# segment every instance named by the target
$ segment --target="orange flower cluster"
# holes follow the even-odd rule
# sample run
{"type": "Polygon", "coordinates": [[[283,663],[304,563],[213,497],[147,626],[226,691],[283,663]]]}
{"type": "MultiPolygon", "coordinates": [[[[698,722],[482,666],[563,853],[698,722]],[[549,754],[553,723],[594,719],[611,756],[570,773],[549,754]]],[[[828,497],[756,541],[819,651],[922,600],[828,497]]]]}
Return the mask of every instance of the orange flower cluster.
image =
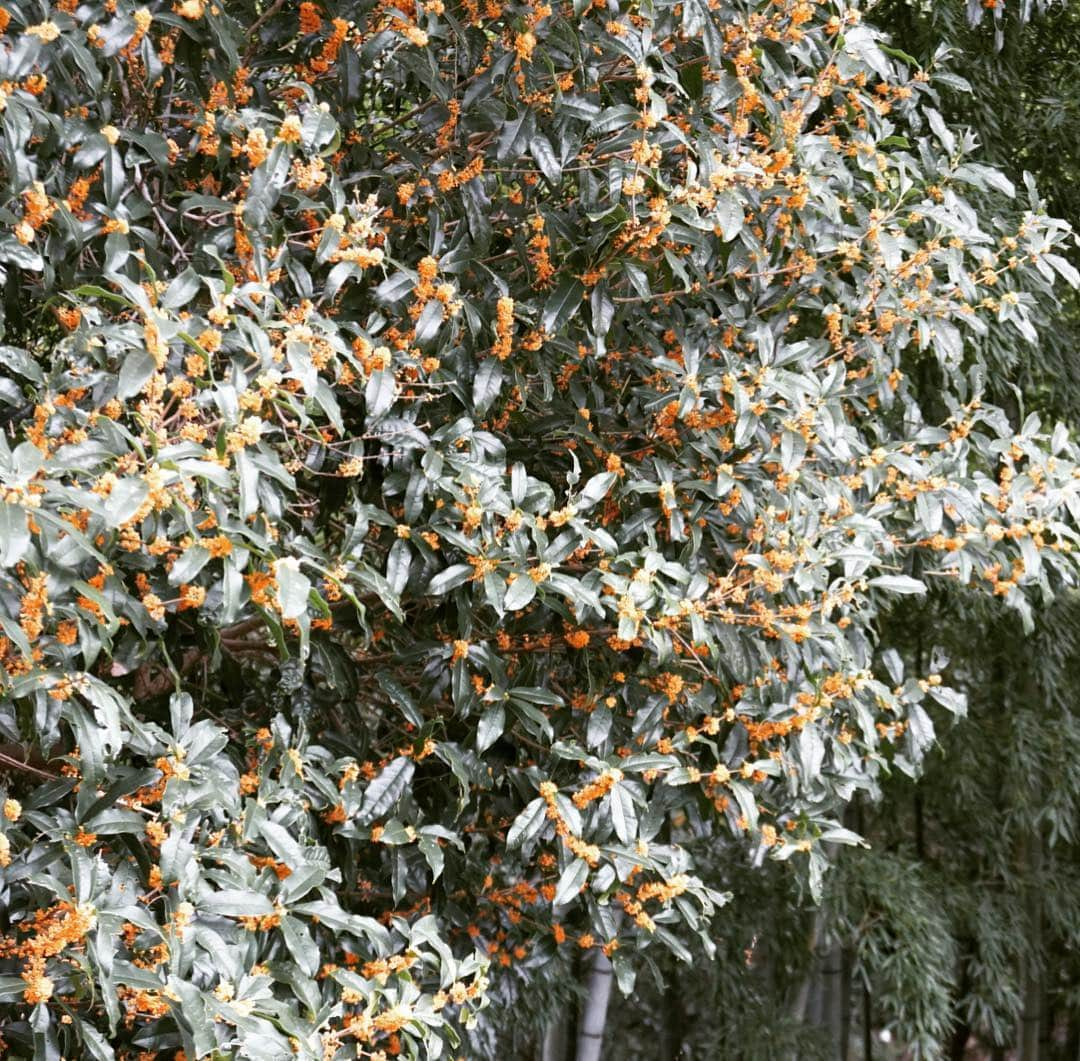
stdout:
{"type": "Polygon", "coordinates": [[[264,915],[242,916],[237,920],[247,932],[267,932],[281,925],[281,912],[276,912],[264,915]]]}
{"type": "Polygon", "coordinates": [[[48,578],[44,573],[30,577],[25,583],[27,589],[20,604],[20,625],[28,640],[32,642],[38,639],[43,629],[43,616],[51,612],[46,583],[48,578]]]}
{"type": "Polygon", "coordinates": [[[620,769],[604,769],[596,779],[585,786],[573,795],[572,802],[579,809],[583,809],[590,803],[603,797],[618,783],[623,780],[624,775],[620,769]]]}
{"type": "Polygon", "coordinates": [[[403,954],[393,955],[388,958],[375,959],[364,964],[362,971],[363,976],[370,980],[374,980],[380,984],[385,984],[389,977],[401,971],[410,969],[417,962],[417,954],[407,952],[403,954]]]}
{"type": "Polygon", "coordinates": [[[439,173],[436,183],[440,191],[449,192],[471,180],[480,176],[484,169],[484,158],[480,154],[471,159],[461,170],[456,170],[452,167],[439,173]]]}
{"type": "Polygon", "coordinates": [[[529,223],[534,233],[528,242],[528,258],[534,270],[534,280],[537,288],[544,288],[549,285],[555,273],[555,269],[549,256],[550,246],[550,240],[544,231],[545,222],[542,216],[537,215],[531,219],[529,223]]]}
{"type": "Polygon", "coordinates": [[[330,36],[325,42],[321,54],[310,62],[310,69],[314,74],[319,75],[329,72],[337,60],[341,48],[349,36],[349,27],[347,22],[340,18],[334,18],[331,23],[333,28],[330,36]]]}
{"type": "Polygon", "coordinates": [[[600,852],[598,846],[589,844],[574,834],[558,810],[557,801],[558,790],[554,783],[545,780],[540,787],[540,794],[547,804],[547,818],[555,823],[556,832],[564,844],[575,856],[584,860],[591,867],[596,867],[600,860],[600,852]]]}
{"type": "MultiPolygon", "coordinates": [[[[24,215],[23,224],[27,225],[35,232],[43,227],[50,219],[56,210],[56,206],[45,192],[44,185],[40,182],[36,182],[23,192],[24,215]]],[[[21,242],[29,242],[24,240],[19,236],[21,242]]]]}
{"type": "Polygon", "coordinates": [[[126,987],[121,987],[118,991],[118,997],[124,1003],[129,1024],[133,1023],[136,1016],[145,1016],[156,1019],[164,1016],[170,1012],[170,1001],[162,992],[126,987]]]}
{"type": "Polygon", "coordinates": [[[0,940],[0,956],[26,959],[21,977],[27,985],[23,993],[24,1000],[31,1005],[48,1001],[54,991],[54,982],[46,973],[48,959],[58,956],[66,947],[80,945],[97,920],[91,911],[68,902],[59,902],[51,907],[37,910],[31,922],[18,927],[30,937],[21,943],[8,939],[0,940]]]}
{"type": "Polygon", "coordinates": [[[574,649],[579,650],[586,648],[590,642],[590,635],[588,631],[583,629],[578,629],[569,632],[563,636],[569,646],[574,649]]]}
{"type": "Polygon", "coordinates": [[[514,300],[508,296],[499,297],[496,308],[496,321],[495,325],[496,339],[491,353],[501,361],[505,361],[510,356],[512,349],[514,310],[514,300]]]}
{"type": "Polygon", "coordinates": [[[316,4],[305,0],[299,7],[299,29],[302,34],[308,35],[318,33],[322,27],[322,20],[316,4]]]}

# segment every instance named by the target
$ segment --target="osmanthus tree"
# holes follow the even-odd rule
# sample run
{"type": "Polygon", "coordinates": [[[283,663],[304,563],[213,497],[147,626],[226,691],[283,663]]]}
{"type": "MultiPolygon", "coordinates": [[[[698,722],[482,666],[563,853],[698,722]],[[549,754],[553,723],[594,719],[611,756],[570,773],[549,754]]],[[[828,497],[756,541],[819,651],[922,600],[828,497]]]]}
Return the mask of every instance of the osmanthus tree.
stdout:
{"type": "MultiPolygon", "coordinates": [[[[692,863],[695,841],[727,834],[734,855],[798,860],[819,881],[829,844],[855,842],[837,811],[887,769],[913,770],[932,735],[924,702],[964,709],[937,673],[895,682],[875,661],[878,611],[936,578],[981,586],[1024,611],[1072,578],[1080,474],[1067,430],[1015,424],[980,400],[987,320],[1033,339],[1032,315],[1058,276],[1078,280],[1061,251],[1071,233],[1043,212],[1033,189],[1019,224],[995,220],[992,201],[1014,192],[934,110],[933,88],[844,4],[797,2],[606,4],[403,3],[0,2],[5,314],[0,583],[7,798],[0,835],[2,1033],[13,1056],[439,1056],[482,1008],[557,987],[572,952],[609,958],[624,990],[655,947],[685,954],[726,898],[692,863]]],[[[498,1009],[464,1049],[488,1056],[498,1009]]]]}

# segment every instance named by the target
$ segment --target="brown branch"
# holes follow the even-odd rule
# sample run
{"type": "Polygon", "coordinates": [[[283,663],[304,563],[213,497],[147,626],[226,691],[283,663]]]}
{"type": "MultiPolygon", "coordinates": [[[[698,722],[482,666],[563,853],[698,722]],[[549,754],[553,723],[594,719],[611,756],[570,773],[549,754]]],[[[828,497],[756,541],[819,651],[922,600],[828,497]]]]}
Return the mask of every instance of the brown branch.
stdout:
{"type": "MultiPolygon", "coordinates": [[[[284,4],[284,0],[276,0],[252,25],[248,31],[249,38],[257,38],[258,32],[266,23],[270,19],[280,11],[284,4]]],[[[257,50],[259,43],[257,39],[252,39],[250,44],[244,55],[243,63],[246,67],[257,50]]]]}
{"type": "Polygon", "coordinates": [[[61,775],[45,770],[0,751],[0,766],[30,774],[45,780],[57,780],[61,775]]]}

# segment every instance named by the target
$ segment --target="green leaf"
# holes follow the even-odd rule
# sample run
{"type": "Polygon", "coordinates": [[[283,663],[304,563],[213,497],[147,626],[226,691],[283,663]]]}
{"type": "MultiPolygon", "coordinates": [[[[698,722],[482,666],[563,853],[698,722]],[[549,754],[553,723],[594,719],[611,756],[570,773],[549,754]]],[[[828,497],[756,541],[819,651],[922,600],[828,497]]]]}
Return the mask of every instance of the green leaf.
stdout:
{"type": "Polygon", "coordinates": [[[369,419],[376,419],[390,409],[394,401],[396,389],[396,382],[393,372],[385,369],[379,369],[371,374],[365,389],[365,397],[369,419]]]}
{"type": "Polygon", "coordinates": [[[835,826],[822,832],[818,840],[824,842],[829,842],[852,846],[870,847],[866,840],[851,830],[839,826],[835,826]]]}
{"type": "Polygon", "coordinates": [[[424,724],[424,718],[411,695],[397,680],[384,672],[377,675],[377,682],[387,694],[398,706],[408,721],[418,728],[422,728],[424,724]]]}
{"type": "Polygon", "coordinates": [[[388,584],[395,594],[401,594],[408,581],[412,555],[408,540],[399,539],[394,542],[389,551],[387,557],[386,579],[388,584]]]}
{"type": "Polygon", "coordinates": [[[445,310],[442,302],[437,299],[431,299],[426,304],[417,321],[415,328],[415,341],[420,345],[429,343],[435,338],[443,322],[445,310]]]}
{"type": "Polygon", "coordinates": [[[30,534],[28,529],[26,512],[21,506],[0,502],[0,568],[11,568],[23,558],[30,544],[30,534]]]}
{"type": "Polygon", "coordinates": [[[533,138],[530,144],[530,151],[547,181],[554,188],[558,187],[562,176],[562,165],[547,137],[541,133],[537,133],[533,138]]]}
{"type": "Polygon", "coordinates": [[[736,781],[729,781],[728,787],[736,799],[743,818],[746,820],[748,829],[752,832],[756,829],[758,818],[758,812],[757,803],[752,789],[744,783],[736,781]]]}
{"type": "Polygon", "coordinates": [[[536,596],[537,588],[536,584],[528,574],[521,574],[508,586],[504,600],[504,608],[509,611],[517,611],[526,607],[536,596]]]}
{"type": "Polygon", "coordinates": [[[41,272],[44,268],[44,262],[40,254],[30,246],[26,246],[12,238],[2,238],[0,242],[0,261],[8,262],[20,268],[34,272],[41,272]]]}
{"type": "Polygon", "coordinates": [[[156,370],[156,364],[152,355],[145,350],[139,349],[130,352],[125,359],[120,369],[117,396],[121,401],[125,400],[141,392],[145,385],[156,370]]]}
{"type": "Polygon", "coordinates": [[[518,157],[524,149],[530,138],[535,125],[535,117],[531,108],[527,107],[517,117],[504,123],[501,129],[496,150],[497,161],[501,164],[512,161],[518,157]]]}
{"type": "Polygon", "coordinates": [[[617,783],[612,788],[609,794],[609,804],[612,821],[616,834],[622,843],[629,844],[636,840],[637,830],[637,815],[633,800],[625,785],[617,783]]]}
{"type": "Polygon", "coordinates": [[[198,274],[189,267],[172,280],[161,299],[161,306],[168,309],[179,309],[188,306],[199,292],[202,281],[198,274]]]}
{"type": "Polygon", "coordinates": [[[437,841],[427,836],[422,836],[418,843],[418,847],[424,855],[432,871],[432,882],[438,880],[444,870],[445,859],[443,851],[437,841]]]}
{"type": "Polygon", "coordinates": [[[471,577],[473,572],[472,566],[468,564],[455,564],[443,570],[433,577],[428,585],[427,592],[432,595],[438,596],[444,594],[468,581],[471,577]]]}
{"type": "Polygon", "coordinates": [[[543,798],[537,797],[528,803],[515,819],[508,832],[506,840],[507,848],[512,849],[527,844],[541,833],[547,820],[546,814],[547,804],[543,798]]]}
{"type": "Polygon", "coordinates": [[[203,546],[193,545],[183,552],[173,565],[169,573],[169,581],[171,585],[178,585],[191,582],[209,561],[211,556],[210,552],[203,546]]]}
{"type": "Polygon", "coordinates": [[[576,505],[581,511],[591,507],[603,499],[617,481],[617,474],[610,472],[604,472],[593,476],[587,481],[577,500],[576,505]]]}
{"type": "Polygon", "coordinates": [[[556,907],[564,905],[574,900],[578,895],[582,887],[588,879],[589,869],[588,863],[579,858],[575,858],[563,871],[556,886],[556,891],[552,905],[556,907]]]}
{"type": "Polygon", "coordinates": [[[615,954],[612,959],[612,964],[618,986],[624,997],[628,997],[633,993],[636,979],[636,971],[632,963],[623,955],[615,954]]]}
{"type": "Polygon", "coordinates": [[[396,302],[406,297],[416,285],[417,277],[410,272],[403,271],[392,274],[379,284],[374,293],[377,300],[386,303],[396,302]]]}
{"type": "Polygon", "coordinates": [[[277,600],[283,619],[295,619],[306,614],[311,584],[310,580],[301,572],[299,562],[295,557],[285,557],[274,562],[274,572],[277,583],[277,600]]]}
{"type": "Polygon", "coordinates": [[[726,192],[717,197],[715,209],[715,219],[721,230],[721,237],[724,242],[730,242],[741,232],[744,221],[744,208],[738,197],[733,192],[726,192]]]}
{"type": "Polygon", "coordinates": [[[208,913],[231,917],[256,916],[268,915],[274,913],[274,907],[267,897],[259,892],[243,889],[222,889],[207,893],[200,897],[197,904],[200,909],[208,913]]]}
{"type": "Polygon", "coordinates": [[[619,104],[606,109],[595,119],[590,127],[589,132],[592,136],[602,136],[618,130],[624,129],[638,121],[641,116],[638,109],[627,104],[619,104]]]}
{"type": "Polygon", "coordinates": [[[147,482],[137,478],[125,478],[117,482],[105,501],[104,506],[107,524],[110,528],[114,529],[128,522],[141,508],[149,493],[147,482]]]}
{"type": "Polygon", "coordinates": [[[889,592],[904,595],[925,594],[927,589],[923,582],[908,576],[896,575],[886,575],[872,578],[868,582],[869,586],[889,592]]]}
{"type": "Polygon", "coordinates": [[[505,729],[505,706],[501,703],[496,703],[489,706],[482,715],[477,729],[477,751],[482,753],[499,739],[505,729]]]}
{"type": "Polygon", "coordinates": [[[483,415],[498,395],[501,389],[504,376],[501,362],[496,357],[489,357],[480,362],[473,384],[473,402],[477,414],[483,415]]]}
{"type": "Polygon", "coordinates": [[[547,706],[562,706],[564,702],[560,696],[546,689],[539,687],[527,687],[523,686],[511,688],[508,694],[514,698],[535,704],[547,706]]]}
{"type": "Polygon", "coordinates": [[[0,345],[0,363],[4,364],[8,369],[40,385],[46,381],[40,366],[26,351],[19,347],[4,345],[0,345]]]}
{"type": "Polygon", "coordinates": [[[581,281],[574,277],[565,277],[547,300],[541,318],[541,327],[548,336],[555,336],[580,308],[585,289],[581,281]]]}
{"type": "Polygon", "coordinates": [[[386,815],[407,790],[415,769],[415,764],[407,758],[399,757],[391,761],[369,784],[365,790],[362,803],[357,813],[356,820],[359,825],[366,825],[386,815]]]}
{"type": "Polygon", "coordinates": [[[300,969],[307,977],[314,977],[320,967],[320,952],[308,929],[296,918],[287,915],[281,918],[280,929],[287,948],[300,969]]]}

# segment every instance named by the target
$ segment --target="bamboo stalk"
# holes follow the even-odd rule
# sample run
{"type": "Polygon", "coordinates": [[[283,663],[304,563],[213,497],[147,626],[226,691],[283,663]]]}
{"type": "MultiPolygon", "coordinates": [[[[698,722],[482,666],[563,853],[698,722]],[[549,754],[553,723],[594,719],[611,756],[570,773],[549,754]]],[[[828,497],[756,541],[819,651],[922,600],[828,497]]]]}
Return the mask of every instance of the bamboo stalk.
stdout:
{"type": "Polygon", "coordinates": [[[568,1021],[558,1021],[548,1025],[545,1030],[541,1053],[542,1061],[569,1061],[570,1055],[569,1047],[570,1031],[568,1021]]]}
{"type": "Polygon", "coordinates": [[[1042,914],[1041,894],[1039,889],[1042,852],[1041,837],[1036,833],[1024,837],[1020,848],[1027,878],[1025,903],[1030,937],[1030,946],[1024,963],[1023,976],[1023,1006],[1019,1034],[1019,1061],[1038,1061],[1043,997],[1042,982],[1042,971],[1039,964],[1041,958],[1042,914]]]}
{"type": "Polygon", "coordinates": [[[600,1061],[601,1057],[613,975],[611,963],[600,949],[594,951],[591,959],[577,1045],[576,1061],[600,1061]]]}

